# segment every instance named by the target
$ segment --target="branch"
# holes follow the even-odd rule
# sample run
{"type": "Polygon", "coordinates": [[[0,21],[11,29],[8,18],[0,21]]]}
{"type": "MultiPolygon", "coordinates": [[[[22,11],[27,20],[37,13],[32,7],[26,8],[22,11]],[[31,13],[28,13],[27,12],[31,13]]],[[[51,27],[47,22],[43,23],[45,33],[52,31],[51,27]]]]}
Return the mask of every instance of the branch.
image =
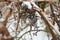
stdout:
{"type": "MultiPolygon", "coordinates": [[[[30,32],[36,31],[38,30],[30,30],[21,35],[18,39],[19,40],[26,34],[30,32]]],[[[39,30],[37,31],[41,31],[48,32],[44,30],[39,30]]]]}
{"type": "Polygon", "coordinates": [[[5,38],[0,38],[2,40],[13,40],[13,39],[10,35],[10,34],[7,29],[6,26],[6,25],[8,21],[8,19],[11,13],[11,9],[9,9],[9,11],[8,9],[3,17],[5,20],[2,22],[0,22],[0,32],[3,36],[4,37],[5,34],[6,37],[10,36],[10,38],[5,39],[5,38]]]}
{"type": "Polygon", "coordinates": [[[19,0],[17,4],[16,4],[18,11],[18,18],[16,30],[17,32],[19,24],[21,16],[22,16],[20,12],[20,7],[19,0]]]}
{"type": "Polygon", "coordinates": [[[8,9],[3,17],[5,19],[3,23],[5,25],[5,27],[8,21],[9,16],[10,17],[12,11],[11,7],[10,9],[8,9]]]}
{"type": "Polygon", "coordinates": [[[60,30],[60,24],[55,14],[54,13],[53,7],[51,3],[50,6],[51,9],[52,15],[54,18],[54,19],[56,22],[59,28],[59,32],[60,30]]]}
{"type": "Polygon", "coordinates": [[[56,34],[53,32],[52,28],[53,26],[51,24],[44,15],[44,13],[41,8],[36,8],[38,9],[34,9],[38,11],[41,16],[44,20],[48,27],[48,30],[49,28],[51,35],[52,33],[53,40],[57,40],[56,34]]]}

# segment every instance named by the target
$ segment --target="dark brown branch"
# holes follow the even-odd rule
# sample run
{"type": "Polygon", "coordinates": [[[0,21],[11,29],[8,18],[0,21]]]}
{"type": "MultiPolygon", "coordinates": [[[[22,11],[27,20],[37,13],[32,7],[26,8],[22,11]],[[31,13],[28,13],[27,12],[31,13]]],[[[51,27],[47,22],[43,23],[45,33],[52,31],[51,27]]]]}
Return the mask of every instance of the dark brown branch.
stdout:
{"type": "Polygon", "coordinates": [[[16,5],[18,10],[18,17],[17,24],[16,30],[17,32],[18,28],[21,16],[22,16],[20,12],[20,5],[19,1],[16,5]]]}

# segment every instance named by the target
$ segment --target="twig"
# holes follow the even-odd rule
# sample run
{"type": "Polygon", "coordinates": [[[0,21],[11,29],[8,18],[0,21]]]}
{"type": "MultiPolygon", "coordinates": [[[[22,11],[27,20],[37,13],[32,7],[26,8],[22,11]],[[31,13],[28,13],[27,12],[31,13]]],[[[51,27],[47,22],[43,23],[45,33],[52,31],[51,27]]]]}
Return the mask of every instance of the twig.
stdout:
{"type": "MultiPolygon", "coordinates": [[[[19,40],[26,34],[33,31],[37,31],[37,30],[30,30],[21,35],[18,39],[19,40]]],[[[48,32],[44,30],[39,30],[38,31],[41,31],[48,32]]]]}

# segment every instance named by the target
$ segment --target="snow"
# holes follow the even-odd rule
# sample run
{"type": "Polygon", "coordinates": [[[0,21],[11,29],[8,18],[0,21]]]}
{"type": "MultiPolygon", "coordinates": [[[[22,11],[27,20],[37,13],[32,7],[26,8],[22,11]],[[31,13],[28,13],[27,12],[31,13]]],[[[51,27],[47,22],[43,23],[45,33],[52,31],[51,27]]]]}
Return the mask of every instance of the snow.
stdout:
{"type": "Polygon", "coordinates": [[[0,18],[0,22],[3,22],[5,19],[4,18],[0,18]]]}
{"type": "Polygon", "coordinates": [[[32,9],[32,7],[30,3],[30,2],[23,1],[22,7],[23,6],[27,6],[29,8],[27,9],[32,9]]]}
{"type": "MultiPolygon", "coordinates": [[[[17,23],[17,20],[12,19],[14,17],[12,16],[8,19],[9,21],[8,21],[9,22],[6,27],[7,27],[10,33],[10,34],[12,37],[15,37],[16,36],[16,32],[12,32],[14,30],[15,31],[16,30],[16,23],[17,23]],[[9,20],[9,19],[12,19],[12,20],[9,20]],[[10,27],[8,28],[8,26],[10,27]],[[10,23],[10,22],[12,22],[10,23]],[[14,29],[12,30],[12,29],[14,29]],[[10,26],[9,25],[10,25],[10,26]]],[[[48,34],[47,32],[40,31],[37,33],[37,36],[35,36],[33,35],[34,32],[31,32],[32,35],[32,38],[33,40],[51,40],[52,38],[51,34],[49,34],[49,39],[48,38],[47,36],[48,34]]],[[[38,16],[38,20],[37,20],[37,23],[36,23],[39,28],[37,28],[41,30],[42,29],[42,30],[45,30],[46,27],[46,25],[43,20],[41,19],[41,16],[38,14],[38,12],[36,12],[36,15],[38,16]]],[[[23,1],[23,3],[22,6],[25,6],[26,5],[28,9],[32,9],[32,6],[31,6],[30,2],[23,1]]],[[[17,37],[20,37],[21,35],[30,30],[30,26],[29,26],[25,29],[19,33],[19,35],[17,35],[17,37]]],[[[30,39],[31,38],[29,33],[25,34],[20,40],[22,40],[22,38],[26,38],[26,40],[32,40],[30,39]]],[[[55,24],[53,27],[57,33],[60,35],[60,32],[58,31],[59,28],[58,27],[56,23],[55,24]]],[[[27,22],[26,24],[24,23],[24,25],[23,26],[21,25],[21,23],[19,23],[19,27],[24,28],[26,26],[26,24],[28,24],[29,23],[29,20],[27,19],[26,23],[27,22]],[[22,26],[22,27],[21,26],[22,26]]],[[[50,17],[50,15],[47,15],[44,13],[44,14],[47,20],[50,20],[51,18],[49,18],[50,17]]],[[[33,4],[33,7],[35,7],[35,8],[40,8],[34,2],[31,2],[33,4]]],[[[4,21],[4,18],[0,18],[0,22],[4,21]]],[[[8,6],[10,8],[11,7],[12,3],[8,6]]],[[[32,29],[34,29],[34,25],[32,29]]],[[[49,21],[50,24],[52,25],[49,21]]],[[[53,12],[56,13],[56,12],[53,12]]],[[[13,2],[14,3],[14,2],[13,2]]],[[[46,11],[46,10],[45,11],[46,11]]]]}

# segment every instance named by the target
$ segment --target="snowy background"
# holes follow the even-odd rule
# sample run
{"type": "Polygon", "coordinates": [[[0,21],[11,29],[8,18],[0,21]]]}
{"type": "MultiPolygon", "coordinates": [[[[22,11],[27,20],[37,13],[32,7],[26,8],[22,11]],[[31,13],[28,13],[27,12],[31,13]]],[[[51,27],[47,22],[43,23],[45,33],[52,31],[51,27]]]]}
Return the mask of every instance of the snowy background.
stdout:
{"type": "MultiPolygon", "coordinates": [[[[29,25],[23,30],[21,32],[17,32],[15,31],[16,30],[16,24],[17,24],[17,17],[16,17],[16,20],[15,19],[13,19],[14,17],[13,17],[13,13],[10,18],[10,16],[8,20],[7,26],[6,26],[8,30],[9,31],[11,36],[15,38],[15,40],[18,40],[19,39],[19,40],[51,40],[52,38],[51,34],[48,32],[45,31],[46,30],[46,25],[43,19],[41,18],[41,15],[40,16],[38,12],[35,12],[35,15],[39,17],[37,17],[37,21],[35,25],[37,26],[36,30],[38,29],[38,30],[44,30],[44,31],[39,31],[36,33],[36,31],[32,31],[30,36],[30,32],[27,33],[25,34],[24,33],[30,30],[30,26],[29,25]],[[21,37],[20,39],[18,38],[21,37]],[[24,35],[23,34],[24,34],[24,35]],[[23,36],[22,36],[23,35],[23,36]],[[21,36],[22,36],[22,37],[21,36]]],[[[29,24],[30,21],[28,18],[26,19],[26,23],[24,23],[24,21],[22,21],[22,19],[20,20],[20,23],[19,23],[19,28],[23,29],[26,25],[29,24]]],[[[1,10],[4,10],[4,11],[2,11],[2,14],[4,14],[5,10],[6,10],[11,7],[12,4],[13,4],[14,2],[10,3],[8,6],[5,5],[1,10]]],[[[22,6],[27,5],[27,7],[28,9],[32,9],[32,6],[31,6],[30,2],[27,2],[25,1],[23,3],[22,6]]],[[[56,30],[57,33],[60,35],[60,32],[58,30],[59,29],[56,23],[53,26],[54,29],[56,30]]],[[[44,13],[45,16],[50,23],[51,18],[49,18],[50,16],[49,14],[48,15],[44,13]]],[[[15,6],[11,8],[15,8],[13,9],[14,11],[13,12],[17,11],[17,8],[15,6]]],[[[39,8],[34,2],[32,2],[34,6],[34,7],[39,8]]],[[[48,10],[50,12],[48,9],[49,9],[49,7],[45,8],[45,10],[44,11],[46,12],[48,10]]],[[[4,21],[4,19],[3,18],[0,18],[0,21],[4,21]]],[[[35,26],[32,27],[32,30],[34,30],[34,28],[35,26]]],[[[16,16],[19,16],[16,14],[16,16]]],[[[57,13],[55,12],[55,13],[57,13]]],[[[59,19],[60,20],[60,18],[59,19]]],[[[48,30],[47,30],[48,31],[48,30]]]]}

